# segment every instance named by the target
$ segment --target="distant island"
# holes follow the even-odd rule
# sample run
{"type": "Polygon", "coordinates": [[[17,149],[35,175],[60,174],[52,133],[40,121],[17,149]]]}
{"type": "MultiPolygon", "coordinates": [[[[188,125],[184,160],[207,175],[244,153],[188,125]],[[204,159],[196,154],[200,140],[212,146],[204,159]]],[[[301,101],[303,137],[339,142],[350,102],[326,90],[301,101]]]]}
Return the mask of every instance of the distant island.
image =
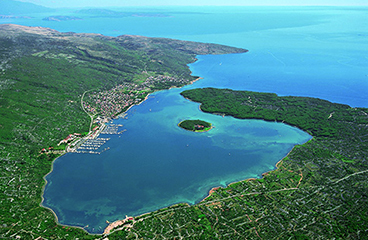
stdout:
{"type": "Polygon", "coordinates": [[[51,16],[49,17],[44,18],[41,20],[48,21],[58,21],[56,22],[64,21],[83,20],[83,19],[78,17],[72,16],[51,16]]]}
{"type": "Polygon", "coordinates": [[[203,121],[198,119],[196,120],[185,120],[179,123],[178,126],[186,130],[192,131],[195,132],[206,132],[212,129],[212,124],[205,121],[203,121]]]}
{"type": "Polygon", "coordinates": [[[33,17],[25,16],[21,16],[5,15],[0,15],[0,19],[30,19],[33,17]]]}
{"type": "Polygon", "coordinates": [[[125,12],[115,11],[107,9],[84,9],[76,11],[77,14],[82,14],[87,15],[90,17],[96,18],[103,17],[115,18],[128,17],[171,17],[170,15],[163,13],[158,13],[160,12],[155,13],[141,12],[125,12]]]}

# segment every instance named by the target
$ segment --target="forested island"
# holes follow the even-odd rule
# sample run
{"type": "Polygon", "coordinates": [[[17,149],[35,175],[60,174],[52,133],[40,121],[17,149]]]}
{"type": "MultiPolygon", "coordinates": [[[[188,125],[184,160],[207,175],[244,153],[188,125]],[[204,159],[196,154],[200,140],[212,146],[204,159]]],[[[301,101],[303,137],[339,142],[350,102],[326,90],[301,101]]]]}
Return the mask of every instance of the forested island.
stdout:
{"type": "Polygon", "coordinates": [[[58,21],[56,22],[64,21],[68,21],[83,20],[83,19],[78,17],[72,16],[48,16],[50,17],[46,17],[41,20],[48,21],[58,21]]]}
{"type": "Polygon", "coordinates": [[[178,126],[186,130],[196,132],[205,132],[210,130],[211,128],[212,130],[212,124],[205,121],[203,121],[198,119],[196,120],[185,120],[179,123],[178,126]]]}

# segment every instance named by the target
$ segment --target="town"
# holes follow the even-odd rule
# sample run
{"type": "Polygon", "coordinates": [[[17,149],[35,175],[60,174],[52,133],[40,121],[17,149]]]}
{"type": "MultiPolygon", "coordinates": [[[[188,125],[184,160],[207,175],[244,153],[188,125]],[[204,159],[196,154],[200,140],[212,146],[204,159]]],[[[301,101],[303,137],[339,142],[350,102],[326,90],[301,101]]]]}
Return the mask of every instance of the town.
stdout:
{"type": "Polygon", "coordinates": [[[88,94],[86,96],[83,103],[84,104],[84,108],[92,114],[97,114],[105,118],[112,118],[116,117],[119,113],[123,112],[133,105],[138,104],[146,98],[148,94],[156,90],[166,89],[172,87],[179,87],[188,84],[189,80],[181,78],[181,79],[174,77],[162,75],[156,76],[150,76],[146,78],[143,82],[137,82],[131,83],[129,82],[118,85],[110,90],[100,91],[95,91],[88,94]]]}

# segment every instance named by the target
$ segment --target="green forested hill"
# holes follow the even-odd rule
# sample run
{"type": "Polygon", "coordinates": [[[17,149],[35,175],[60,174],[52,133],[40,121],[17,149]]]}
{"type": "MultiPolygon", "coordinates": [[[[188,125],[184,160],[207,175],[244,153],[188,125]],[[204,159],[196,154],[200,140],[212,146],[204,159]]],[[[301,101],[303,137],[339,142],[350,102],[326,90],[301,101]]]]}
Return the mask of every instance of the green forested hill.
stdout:
{"type": "Polygon", "coordinates": [[[166,39],[155,39],[136,36],[121,36],[116,38],[93,34],[61,33],[51,29],[13,25],[0,25],[0,173],[0,238],[12,238],[19,236],[25,239],[33,239],[40,236],[50,239],[74,239],[77,235],[82,239],[87,238],[86,232],[76,229],[66,228],[56,225],[55,218],[50,211],[40,207],[42,188],[45,184],[43,177],[50,171],[52,160],[57,156],[52,154],[39,154],[40,150],[54,145],[71,133],[82,133],[88,131],[90,119],[81,106],[81,99],[84,93],[93,91],[97,94],[101,91],[107,91],[117,86],[122,86],[133,93],[127,104],[139,103],[149,92],[174,86],[183,86],[194,79],[187,65],[194,61],[197,54],[245,53],[246,50],[211,44],[197,43],[166,39]]]}

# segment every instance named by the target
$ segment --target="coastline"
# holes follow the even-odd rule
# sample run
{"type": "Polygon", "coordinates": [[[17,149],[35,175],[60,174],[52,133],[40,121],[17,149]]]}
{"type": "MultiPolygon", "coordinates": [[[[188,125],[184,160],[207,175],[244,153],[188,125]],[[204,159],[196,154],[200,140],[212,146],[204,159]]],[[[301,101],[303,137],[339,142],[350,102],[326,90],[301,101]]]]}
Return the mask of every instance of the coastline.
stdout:
{"type": "Polygon", "coordinates": [[[64,153],[54,159],[51,164],[51,169],[43,178],[45,182],[45,183],[42,188],[41,195],[41,201],[39,204],[39,206],[48,210],[51,211],[55,218],[56,222],[56,224],[61,226],[68,227],[77,228],[82,230],[87,233],[91,235],[101,235],[99,234],[94,234],[89,232],[83,227],[78,226],[61,224],[55,211],[52,209],[44,205],[43,204],[45,199],[44,198],[44,194],[46,186],[48,182],[46,179],[46,178],[49,174],[53,172],[54,164],[55,161],[59,158],[67,153],[67,152],[64,153]]]}
{"type": "MultiPolygon", "coordinates": [[[[104,232],[105,233],[98,234],[88,232],[84,227],[68,225],[63,224],[59,223],[59,220],[55,212],[50,208],[43,205],[44,199],[43,195],[46,187],[47,183],[46,177],[53,171],[54,163],[58,158],[62,156],[67,153],[63,153],[63,154],[59,156],[53,160],[50,172],[43,177],[45,183],[43,187],[41,196],[42,200],[40,204],[41,207],[48,209],[53,213],[56,219],[56,223],[61,226],[73,227],[81,229],[91,235],[100,236],[104,236],[110,234],[111,229],[111,225],[118,222],[126,222],[123,220],[119,219],[109,224],[104,228],[104,232]],[[105,232],[109,230],[109,233],[106,233],[105,232]]],[[[266,172],[262,173],[262,177],[258,178],[254,178],[254,177],[232,182],[228,184],[224,187],[220,186],[214,187],[209,190],[207,196],[206,196],[196,204],[191,205],[188,203],[184,202],[181,204],[185,204],[188,206],[194,206],[199,203],[202,203],[209,197],[217,190],[221,188],[225,188],[230,186],[232,184],[244,181],[251,181],[261,179],[270,172],[277,170],[284,159],[289,156],[290,153],[294,150],[295,146],[294,146],[287,155],[277,162],[275,165],[276,168],[266,172]]],[[[140,102],[136,104],[133,104],[124,111],[117,115],[122,115],[127,113],[132,107],[137,106],[141,104],[149,98],[150,94],[160,91],[173,89],[174,88],[181,88],[185,86],[190,85],[199,80],[203,79],[201,76],[189,82],[186,85],[179,87],[174,86],[169,88],[151,92],[140,102]]],[[[153,212],[148,212],[137,216],[133,216],[134,219],[138,218],[137,221],[141,220],[140,218],[144,216],[153,212]]],[[[211,128],[206,131],[200,131],[203,132],[207,132],[213,128],[212,123],[211,128]]],[[[199,107],[200,111],[205,112],[201,108],[202,103],[199,107]]],[[[100,134],[99,132],[96,136],[96,139],[100,134]]],[[[223,117],[227,115],[222,114],[223,117]]],[[[195,130],[190,132],[196,132],[195,130]]],[[[217,114],[215,113],[209,113],[212,114],[217,114]]],[[[176,204],[170,205],[175,206],[176,204]]],[[[264,120],[263,118],[259,120],[264,120]]],[[[186,130],[189,131],[191,130],[186,130]]]]}
{"type": "Polygon", "coordinates": [[[248,178],[230,183],[225,186],[227,187],[217,186],[219,187],[214,187],[210,189],[207,196],[199,202],[201,203],[209,197],[217,190],[221,188],[226,188],[233,184],[245,181],[253,181],[257,180],[262,179],[266,176],[271,172],[278,170],[280,166],[279,165],[283,162],[285,158],[287,158],[294,149],[295,147],[303,145],[308,143],[314,139],[313,136],[311,139],[306,142],[302,144],[295,145],[288,153],[287,155],[278,161],[275,165],[275,169],[273,169],[269,171],[267,171],[261,174],[263,176],[261,177],[254,177],[248,178]]]}
{"type": "MultiPolygon", "coordinates": [[[[56,224],[61,226],[77,228],[81,229],[87,233],[91,235],[97,236],[98,235],[104,235],[103,233],[101,234],[96,234],[88,232],[84,227],[69,225],[61,224],[55,211],[47,206],[43,205],[45,199],[44,198],[44,194],[46,187],[48,183],[46,177],[53,172],[54,168],[54,162],[59,158],[68,153],[66,150],[64,153],[52,160],[51,167],[50,171],[45,175],[43,177],[44,183],[42,187],[41,196],[41,201],[39,204],[40,207],[50,210],[55,217],[56,224]]],[[[124,111],[116,115],[128,114],[127,113],[132,107],[137,106],[141,104],[147,100],[151,94],[152,94],[159,91],[168,90],[175,88],[181,88],[186,86],[191,85],[197,81],[198,81],[204,78],[200,77],[199,77],[189,82],[185,85],[180,87],[173,86],[168,89],[157,90],[147,94],[147,95],[142,101],[137,104],[133,104],[130,106],[124,111]]],[[[149,214],[150,212],[139,215],[138,217],[149,214]]],[[[100,131],[95,137],[96,139],[100,135],[100,131]]],[[[104,231],[111,225],[109,224],[104,230],[104,231]]],[[[118,220],[113,222],[113,223],[118,221],[122,220],[118,220]]]]}
{"type": "Polygon", "coordinates": [[[192,130],[186,129],[180,126],[181,123],[185,121],[185,120],[182,121],[177,124],[177,126],[184,130],[191,132],[201,133],[208,132],[214,128],[214,125],[213,127],[212,123],[210,123],[211,125],[209,129],[205,130],[192,130]]]}
{"type": "MultiPolygon", "coordinates": [[[[214,187],[209,190],[207,196],[206,196],[201,200],[197,203],[192,205],[194,206],[199,203],[202,203],[209,197],[217,190],[221,188],[225,188],[230,186],[232,184],[244,181],[251,181],[259,179],[262,179],[269,172],[271,172],[277,170],[282,161],[294,150],[295,146],[294,146],[287,155],[280,160],[275,164],[276,168],[271,170],[264,173],[262,173],[262,177],[258,178],[248,178],[238,181],[232,182],[228,184],[227,183],[225,187],[220,186],[214,187]]],[[[52,165],[50,172],[43,177],[45,181],[42,192],[42,200],[40,204],[40,206],[50,210],[54,215],[56,219],[57,224],[61,226],[75,227],[76,228],[82,229],[89,234],[94,235],[102,235],[99,233],[97,234],[88,232],[84,227],[68,225],[60,224],[57,216],[55,212],[50,208],[43,205],[44,199],[43,197],[44,193],[47,183],[46,177],[53,171],[53,165],[55,160],[60,157],[64,155],[65,153],[58,157],[53,160],[52,165]]],[[[137,104],[132,105],[123,112],[119,114],[126,114],[133,106],[138,105],[139,105],[148,99],[151,93],[149,93],[142,101],[137,104]]],[[[121,222],[123,221],[119,219],[105,227],[103,235],[107,234],[104,232],[109,230],[107,229],[110,229],[108,235],[112,229],[113,230],[110,225],[114,223],[121,222]]],[[[138,218],[137,221],[139,221],[141,217],[143,217],[146,215],[151,213],[152,212],[148,212],[137,216],[133,216],[134,219],[138,218]]],[[[190,84],[192,84],[196,81],[197,81],[203,78],[200,77],[190,82],[190,84]]],[[[189,204],[184,202],[183,203],[183,204],[187,204],[189,206],[193,206],[189,204]]],[[[200,108],[201,106],[200,104],[199,108],[203,113],[204,111],[200,108]]],[[[210,129],[208,131],[212,129],[213,128],[212,124],[210,129]]],[[[156,90],[155,92],[151,92],[153,93],[157,92],[156,90]]],[[[98,137],[99,134],[95,136],[98,137]]],[[[176,87],[171,87],[174,88],[178,88],[176,87]]],[[[170,89],[166,89],[164,90],[168,90],[170,89]]],[[[163,90],[158,90],[161,91],[163,90]]],[[[186,130],[189,131],[191,130],[186,130]]],[[[195,131],[190,131],[193,132],[195,131]]],[[[176,204],[172,205],[173,206],[176,204]]]]}
{"type": "MultiPolygon", "coordinates": [[[[246,178],[242,180],[232,182],[226,185],[225,187],[219,186],[211,188],[206,196],[201,200],[199,202],[192,205],[186,202],[174,204],[169,207],[171,207],[180,204],[184,204],[188,207],[197,205],[198,204],[204,204],[204,201],[210,197],[216,191],[221,188],[226,188],[233,184],[238,183],[244,181],[255,181],[263,178],[268,175],[268,173],[275,171],[281,166],[279,166],[283,161],[284,159],[288,157],[295,147],[303,145],[308,143],[314,139],[313,136],[311,139],[306,142],[302,144],[295,145],[288,153],[288,154],[278,161],[275,165],[275,169],[262,173],[262,177],[256,177],[246,178]]],[[[108,224],[110,225],[103,230],[106,231],[110,231],[102,236],[106,236],[114,232],[109,232],[114,229],[110,229],[112,225],[113,225],[119,222],[122,222],[122,225],[125,224],[125,219],[123,220],[117,220],[112,223],[108,224]]],[[[133,216],[135,222],[138,222],[143,220],[146,218],[140,219],[143,217],[153,212],[155,211],[152,211],[152,212],[148,212],[137,216],[133,216]]],[[[132,226],[128,226],[131,228],[134,227],[134,223],[132,226]]],[[[164,212],[165,212],[169,210],[165,210],[164,212]]],[[[243,197],[243,195],[240,196],[243,197]]],[[[256,194],[258,193],[253,193],[256,194]]]]}
{"type": "MultiPolygon", "coordinates": [[[[312,138],[306,142],[302,144],[298,144],[294,146],[293,147],[286,155],[275,164],[275,168],[269,171],[265,172],[261,174],[261,177],[256,177],[246,178],[242,180],[231,182],[224,187],[223,186],[219,186],[213,187],[208,191],[207,196],[206,196],[201,200],[199,202],[192,205],[186,202],[181,203],[190,206],[194,206],[200,203],[202,204],[209,197],[217,190],[221,188],[226,188],[235,183],[238,183],[244,181],[255,181],[263,178],[268,175],[268,173],[275,171],[279,169],[279,165],[283,162],[284,159],[288,157],[295,147],[303,145],[313,140],[313,135],[312,138]]],[[[135,216],[134,215],[134,219],[138,219],[136,220],[138,221],[142,220],[140,218],[153,212],[155,212],[154,211],[150,212],[149,212],[135,216]]],[[[279,123],[283,123],[292,127],[295,127],[305,132],[304,130],[297,127],[283,122],[279,122],[279,123]]],[[[193,84],[194,82],[203,78],[200,77],[190,82],[190,84],[193,84]]],[[[202,103],[199,107],[200,111],[207,113],[201,109],[201,108],[202,103]]],[[[224,117],[229,115],[222,114],[220,115],[224,117]]],[[[118,222],[123,220],[118,220],[113,223],[118,222]]],[[[267,121],[263,119],[258,119],[256,120],[260,120],[267,121]]],[[[183,129],[192,132],[196,132],[189,130],[185,129],[183,129]]],[[[177,87],[172,87],[169,89],[174,88],[179,88],[177,87]]],[[[211,126],[211,130],[213,128],[212,124],[211,126]]],[[[176,204],[171,205],[175,207],[176,204]]],[[[215,113],[208,113],[211,114],[217,114],[215,113]]],[[[185,98],[191,101],[193,101],[187,98],[185,98]]]]}
{"type": "MultiPolygon", "coordinates": [[[[259,179],[261,179],[269,172],[277,170],[277,169],[283,160],[294,150],[295,146],[294,146],[287,155],[280,160],[275,164],[276,168],[262,174],[262,177],[256,178],[246,178],[242,180],[231,182],[224,187],[222,186],[213,187],[208,191],[207,196],[203,196],[205,197],[197,203],[190,205],[187,203],[183,202],[183,204],[187,204],[189,206],[194,206],[199,203],[203,203],[209,197],[217,190],[221,188],[225,188],[230,186],[232,184],[244,181],[251,181],[259,179]]],[[[101,235],[101,233],[91,233],[83,227],[77,226],[68,225],[60,224],[57,216],[55,212],[51,209],[50,208],[43,205],[44,199],[43,197],[45,188],[46,188],[47,182],[46,178],[53,170],[53,165],[55,160],[65,154],[65,153],[60,156],[56,158],[53,160],[51,169],[49,173],[44,176],[45,183],[42,192],[42,200],[40,204],[40,206],[50,210],[54,215],[56,219],[57,224],[64,226],[73,227],[82,229],[89,234],[94,235],[101,235]]],[[[145,101],[149,98],[150,92],[143,100],[137,104],[133,104],[122,113],[119,114],[122,114],[127,113],[133,106],[138,105],[139,105],[145,101]]],[[[137,217],[139,222],[139,218],[151,213],[152,212],[147,212],[149,213],[145,213],[138,216],[133,216],[135,220],[137,217]]],[[[106,234],[105,231],[109,231],[107,230],[110,229],[108,235],[112,229],[111,228],[110,224],[104,228],[104,235],[106,234]]],[[[196,81],[197,81],[203,78],[198,78],[190,82],[190,84],[192,84],[196,81]]],[[[119,219],[113,222],[114,223],[123,221],[119,219]]],[[[211,128],[207,131],[211,130],[213,127],[211,123],[211,128]]],[[[99,133],[95,136],[98,137],[99,133]]],[[[201,107],[200,110],[202,111],[201,107]]],[[[164,89],[167,90],[169,89],[164,89]]],[[[191,130],[186,130],[189,131],[191,130]]],[[[193,132],[195,131],[190,131],[193,132]]],[[[172,205],[173,206],[176,204],[172,205]]]]}
{"type": "MultiPolygon", "coordinates": [[[[300,146],[308,143],[314,139],[314,138],[311,134],[307,132],[309,134],[313,137],[312,138],[306,142],[302,144],[298,144],[293,147],[287,154],[286,156],[285,156],[281,159],[275,164],[275,169],[265,172],[260,175],[263,176],[258,178],[252,177],[253,178],[248,178],[241,180],[229,183],[228,185],[227,183],[225,188],[230,186],[231,184],[238,183],[244,181],[252,181],[260,179],[262,179],[266,176],[271,172],[276,170],[279,168],[279,164],[281,164],[285,158],[287,158],[294,149],[296,146],[300,146]]],[[[199,203],[201,203],[207,199],[209,197],[217,190],[225,187],[219,186],[218,186],[210,189],[207,196],[200,201],[199,203]]],[[[199,110],[205,113],[211,114],[220,115],[223,117],[227,116],[231,116],[232,115],[228,115],[216,113],[212,113],[206,112],[201,109],[202,104],[199,105],[199,110]]],[[[296,126],[294,126],[284,122],[279,122],[277,123],[282,123],[298,129],[305,132],[304,130],[296,126]]],[[[193,102],[195,102],[188,98],[184,98],[193,102]]],[[[257,119],[260,120],[266,121],[267,120],[261,119],[257,119]]]]}

